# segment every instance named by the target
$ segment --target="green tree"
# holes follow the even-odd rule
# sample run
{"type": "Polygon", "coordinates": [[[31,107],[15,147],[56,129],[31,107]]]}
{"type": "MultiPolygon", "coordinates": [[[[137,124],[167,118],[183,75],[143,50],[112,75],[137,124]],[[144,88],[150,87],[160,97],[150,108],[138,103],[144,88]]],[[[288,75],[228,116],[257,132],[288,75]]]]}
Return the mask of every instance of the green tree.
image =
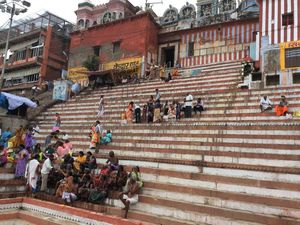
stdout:
{"type": "Polygon", "coordinates": [[[90,71],[98,71],[99,69],[99,57],[98,57],[94,55],[90,55],[83,63],[82,65],[90,71]]]}

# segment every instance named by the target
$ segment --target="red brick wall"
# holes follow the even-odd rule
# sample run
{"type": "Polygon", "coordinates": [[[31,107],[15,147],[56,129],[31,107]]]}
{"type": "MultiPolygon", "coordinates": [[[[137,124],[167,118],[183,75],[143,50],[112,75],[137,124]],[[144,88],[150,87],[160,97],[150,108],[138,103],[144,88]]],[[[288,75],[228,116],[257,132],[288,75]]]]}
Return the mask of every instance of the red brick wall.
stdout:
{"type": "Polygon", "coordinates": [[[46,51],[44,55],[44,59],[47,63],[43,63],[43,67],[45,67],[45,68],[41,70],[45,72],[41,74],[44,75],[42,79],[49,80],[54,80],[60,77],[62,69],[66,69],[67,67],[67,59],[63,52],[64,51],[68,54],[70,44],[70,40],[63,37],[55,33],[52,28],[48,28],[46,39],[47,39],[45,47],[46,51]]]}
{"type": "Polygon", "coordinates": [[[155,52],[157,48],[157,39],[158,27],[154,23],[150,15],[146,13],[126,19],[117,21],[107,24],[96,26],[84,31],[77,31],[71,35],[71,47],[70,63],[69,67],[81,66],[83,61],[87,58],[88,55],[93,54],[92,47],[95,46],[101,46],[100,62],[104,63],[129,57],[140,56],[146,56],[148,49],[155,52]],[[113,46],[112,43],[117,41],[121,41],[120,52],[119,54],[113,54],[112,51],[113,46]]]}

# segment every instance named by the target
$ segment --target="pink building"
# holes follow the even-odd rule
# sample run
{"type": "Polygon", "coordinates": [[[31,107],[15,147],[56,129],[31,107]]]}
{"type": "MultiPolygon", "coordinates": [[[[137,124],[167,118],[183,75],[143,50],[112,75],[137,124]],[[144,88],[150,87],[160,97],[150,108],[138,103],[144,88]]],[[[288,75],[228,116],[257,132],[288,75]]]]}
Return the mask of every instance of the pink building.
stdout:
{"type": "Polygon", "coordinates": [[[135,15],[139,10],[139,8],[134,6],[127,0],[110,0],[107,4],[96,5],[92,4],[89,0],[87,0],[78,4],[78,8],[75,12],[77,16],[77,24],[76,29],[82,29],[86,28],[100,24],[103,24],[135,15]]]}

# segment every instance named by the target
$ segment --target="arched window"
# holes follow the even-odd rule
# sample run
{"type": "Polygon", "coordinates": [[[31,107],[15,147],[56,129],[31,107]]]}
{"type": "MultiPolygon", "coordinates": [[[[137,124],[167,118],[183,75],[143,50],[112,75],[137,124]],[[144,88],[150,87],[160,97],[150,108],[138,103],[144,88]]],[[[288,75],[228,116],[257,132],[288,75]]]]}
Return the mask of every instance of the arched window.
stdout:
{"type": "Polygon", "coordinates": [[[91,27],[90,26],[90,21],[88,20],[86,20],[85,24],[85,28],[91,27]]]}
{"type": "Polygon", "coordinates": [[[119,13],[119,19],[122,19],[123,17],[123,13],[119,13]]]}
{"type": "Polygon", "coordinates": [[[93,24],[93,26],[96,26],[97,25],[97,21],[94,21],[93,24]]]}
{"type": "Polygon", "coordinates": [[[79,28],[83,28],[84,26],[84,21],[85,20],[81,19],[77,22],[77,24],[79,28]]]}
{"type": "Polygon", "coordinates": [[[116,20],[117,18],[116,14],[117,16],[116,12],[113,12],[112,15],[112,20],[116,20]]]}
{"type": "Polygon", "coordinates": [[[106,12],[103,17],[102,22],[105,23],[111,22],[112,18],[112,16],[110,12],[106,12]]]}

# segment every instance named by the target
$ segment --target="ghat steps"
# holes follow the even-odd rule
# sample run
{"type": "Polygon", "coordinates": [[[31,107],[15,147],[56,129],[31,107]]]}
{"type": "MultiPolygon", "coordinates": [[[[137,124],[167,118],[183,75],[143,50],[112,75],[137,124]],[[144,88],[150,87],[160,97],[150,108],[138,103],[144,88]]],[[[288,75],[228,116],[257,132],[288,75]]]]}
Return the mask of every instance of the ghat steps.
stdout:
{"type": "MultiPolygon", "coordinates": [[[[300,86],[269,88],[261,90],[241,90],[236,88],[240,81],[240,62],[233,62],[206,66],[198,76],[178,78],[167,83],[156,80],[135,85],[127,85],[115,87],[111,90],[101,89],[94,91],[87,90],[75,99],[53,106],[36,118],[41,130],[38,141],[43,143],[46,135],[51,131],[54,113],[61,113],[62,124],[61,129],[67,132],[76,150],[87,150],[89,145],[88,135],[91,124],[95,122],[100,94],[105,96],[105,114],[101,121],[104,127],[113,131],[113,142],[105,146],[101,146],[100,152],[96,155],[99,163],[105,162],[108,152],[114,150],[121,163],[129,169],[134,165],[140,165],[145,185],[140,197],[140,203],[133,207],[129,214],[129,217],[159,224],[212,224],[217,225],[300,224],[300,208],[299,204],[300,176],[299,156],[300,150],[300,121],[295,118],[289,121],[284,117],[276,117],[273,112],[261,113],[258,107],[258,102],[263,95],[268,95],[274,103],[278,103],[282,93],[288,97],[290,111],[300,111],[300,86]],[[188,91],[196,98],[203,97],[207,111],[190,119],[183,119],[179,121],[160,124],[139,124],[121,125],[121,115],[130,101],[144,105],[154,91],[158,87],[162,95],[162,102],[177,100],[182,101],[188,91]]],[[[106,208],[111,214],[121,215],[119,200],[108,199],[106,208]]],[[[54,201],[50,197],[44,196],[44,199],[54,201]]]]}

